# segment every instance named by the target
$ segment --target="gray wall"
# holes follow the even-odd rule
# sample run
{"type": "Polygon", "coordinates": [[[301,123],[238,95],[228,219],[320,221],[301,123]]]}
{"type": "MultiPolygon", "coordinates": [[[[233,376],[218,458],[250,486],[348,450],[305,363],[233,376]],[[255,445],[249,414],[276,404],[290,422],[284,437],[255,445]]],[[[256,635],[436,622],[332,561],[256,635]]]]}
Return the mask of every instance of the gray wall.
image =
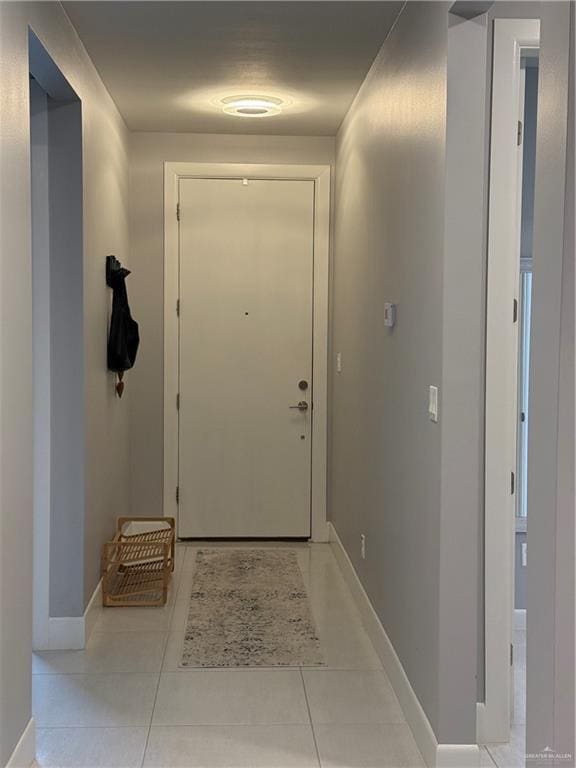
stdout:
{"type": "Polygon", "coordinates": [[[55,72],[53,63],[34,37],[35,59],[33,69],[40,68],[38,75],[43,84],[31,79],[31,137],[33,329],[35,490],[35,535],[40,537],[36,544],[38,555],[49,540],[49,613],[53,617],[82,615],[84,608],[84,546],[84,453],[83,324],[78,322],[83,310],[82,220],[82,126],[81,103],[69,92],[66,99],[52,99],[42,88],[71,91],[60,75],[56,84],[43,80],[48,63],[55,72]]]}
{"type": "Polygon", "coordinates": [[[130,137],[131,227],[131,261],[133,269],[129,284],[133,314],[140,324],[141,343],[137,366],[126,375],[126,385],[131,397],[130,435],[131,441],[131,509],[134,514],[150,516],[162,514],[163,498],[163,400],[164,232],[164,162],[285,163],[332,164],[334,159],[334,138],[324,137],[294,137],[156,133],[132,133],[130,137]]]}
{"type": "Polygon", "coordinates": [[[83,324],[77,321],[83,314],[82,205],[82,117],[80,101],[63,104],[50,99],[48,103],[50,226],[50,293],[51,459],[50,586],[50,617],[81,616],[84,610],[84,432],[84,387],[83,324]]]}
{"type": "Polygon", "coordinates": [[[50,279],[50,244],[48,134],[48,96],[35,79],[30,79],[31,207],[33,362],[34,512],[34,593],[35,613],[34,638],[38,647],[42,644],[38,638],[46,633],[45,618],[49,611],[49,548],[46,544],[49,540],[51,500],[51,414],[50,279]]]}
{"type": "Polygon", "coordinates": [[[0,714],[0,766],[5,764],[31,717],[32,559],[33,460],[32,385],[32,284],[31,277],[28,25],[32,26],[82,101],[83,116],[84,242],[83,264],[84,312],[75,322],[83,328],[84,346],[85,457],[84,604],[98,582],[100,545],[111,532],[115,516],[128,509],[128,427],[129,389],[121,402],[115,397],[113,376],[106,371],[106,342],[110,295],[104,279],[104,256],[112,251],[126,261],[128,248],[128,197],[127,130],[59,3],[4,3],[0,4],[0,61],[3,78],[0,93],[0,207],[2,214],[0,230],[0,714]]]}
{"type": "MultiPolygon", "coordinates": [[[[333,353],[342,353],[342,373],[333,372],[332,427],[332,519],[440,742],[467,743],[475,742],[478,504],[457,505],[464,486],[454,487],[450,454],[443,455],[443,441],[457,434],[457,419],[465,410],[466,400],[448,403],[441,387],[455,387],[458,314],[457,278],[449,271],[459,266],[444,261],[448,4],[408,2],[379,54],[337,137],[334,264],[333,353]],[[427,418],[428,385],[440,386],[440,424],[427,418]],[[397,302],[397,326],[391,331],[383,326],[383,302],[397,302]],[[443,282],[451,286],[445,305],[451,327],[444,327],[443,282]],[[360,533],[366,536],[366,561],[360,558],[360,533]],[[448,344],[449,355],[443,360],[443,343],[448,344]]],[[[471,371],[476,408],[470,417],[478,434],[480,361],[471,371]]],[[[467,455],[466,475],[478,486],[477,452],[467,455]]]]}
{"type": "Polygon", "coordinates": [[[532,361],[530,388],[531,420],[529,441],[528,520],[530,551],[528,571],[527,646],[527,752],[537,756],[528,761],[528,765],[574,765],[574,375],[574,4],[549,2],[542,4],[538,127],[537,136],[534,223],[532,361]],[[573,757],[552,762],[542,751],[546,747],[573,757]]]}

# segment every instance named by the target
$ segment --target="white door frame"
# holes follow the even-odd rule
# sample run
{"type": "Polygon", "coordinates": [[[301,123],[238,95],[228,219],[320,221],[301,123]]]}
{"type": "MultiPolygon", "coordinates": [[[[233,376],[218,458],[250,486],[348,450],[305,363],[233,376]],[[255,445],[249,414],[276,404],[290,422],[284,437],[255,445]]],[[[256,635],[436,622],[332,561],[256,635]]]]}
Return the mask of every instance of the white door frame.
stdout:
{"type": "Polygon", "coordinates": [[[539,47],[539,21],[531,19],[495,19],[494,26],[488,248],[486,327],[485,474],[485,701],[478,708],[478,743],[509,742],[512,698],[510,659],[513,623],[514,595],[514,548],[516,495],[511,488],[511,473],[516,473],[518,323],[513,321],[513,301],[517,301],[520,266],[520,222],[522,166],[522,146],[517,144],[518,121],[520,117],[521,97],[520,57],[522,49],[539,47]]]}
{"type": "Polygon", "coordinates": [[[178,390],[178,320],[176,308],[179,295],[179,246],[177,212],[179,179],[183,178],[294,179],[315,181],[313,324],[313,374],[314,398],[312,418],[311,523],[311,540],[316,541],[328,541],[326,498],[327,462],[328,339],[329,253],[330,199],[330,165],[292,165],[166,162],[164,166],[165,240],[164,265],[164,482],[163,501],[164,515],[177,517],[176,489],[178,484],[178,416],[176,408],[176,398],[178,390]]]}

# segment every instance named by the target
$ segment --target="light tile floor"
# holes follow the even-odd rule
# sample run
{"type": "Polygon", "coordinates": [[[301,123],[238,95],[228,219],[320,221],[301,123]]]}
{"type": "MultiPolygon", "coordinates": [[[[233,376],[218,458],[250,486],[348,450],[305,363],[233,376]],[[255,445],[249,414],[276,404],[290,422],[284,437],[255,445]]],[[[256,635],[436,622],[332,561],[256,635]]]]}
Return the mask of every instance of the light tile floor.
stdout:
{"type": "Polygon", "coordinates": [[[86,651],[39,653],[34,656],[33,705],[38,732],[37,763],[41,768],[293,768],[421,768],[424,764],[388,679],[367,636],[329,545],[298,544],[290,546],[297,552],[327,664],[321,668],[213,669],[180,669],[179,663],[197,547],[179,545],[173,586],[167,606],[161,609],[101,609],[86,651]]]}
{"type": "Polygon", "coordinates": [[[482,767],[490,768],[524,768],[525,764],[526,694],[526,630],[515,630],[514,635],[514,710],[513,714],[510,741],[505,744],[489,744],[482,748],[482,767]]]}

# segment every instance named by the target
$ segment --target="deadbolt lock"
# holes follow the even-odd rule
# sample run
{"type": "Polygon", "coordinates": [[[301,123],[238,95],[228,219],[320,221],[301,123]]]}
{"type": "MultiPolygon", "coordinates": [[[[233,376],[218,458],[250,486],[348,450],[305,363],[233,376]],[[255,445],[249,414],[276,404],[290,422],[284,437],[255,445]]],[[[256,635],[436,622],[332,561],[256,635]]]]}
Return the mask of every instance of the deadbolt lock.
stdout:
{"type": "Polygon", "coordinates": [[[305,380],[300,380],[298,384],[299,389],[302,391],[306,391],[308,388],[308,382],[305,380]]]}

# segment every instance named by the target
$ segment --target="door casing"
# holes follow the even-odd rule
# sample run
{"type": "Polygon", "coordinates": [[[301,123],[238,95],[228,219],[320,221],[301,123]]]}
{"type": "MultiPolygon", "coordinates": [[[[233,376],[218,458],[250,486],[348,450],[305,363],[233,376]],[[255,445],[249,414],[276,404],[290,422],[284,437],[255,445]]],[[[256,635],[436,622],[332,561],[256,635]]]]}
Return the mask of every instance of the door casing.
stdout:
{"type": "Polygon", "coordinates": [[[179,297],[179,247],[177,210],[179,181],[183,178],[271,179],[314,180],[315,191],[313,306],[313,354],[314,404],[312,416],[311,517],[311,540],[318,542],[328,541],[326,492],[327,484],[327,430],[329,265],[330,187],[330,165],[291,165],[167,162],[164,165],[164,210],[165,222],[164,275],[164,467],[163,512],[165,516],[179,517],[176,490],[178,486],[178,420],[177,405],[178,383],[178,327],[177,304],[179,297]]]}
{"type": "Polygon", "coordinates": [[[511,702],[510,648],[513,628],[515,507],[517,494],[511,492],[511,473],[516,471],[518,322],[513,323],[513,301],[517,300],[520,269],[520,211],[522,168],[521,147],[517,146],[516,135],[521,103],[520,55],[523,48],[539,48],[539,21],[531,19],[495,19],[494,38],[489,205],[486,337],[484,504],[485,508],[484,551],[485,696],[483,704],[478,705],[477,736],[479,743],[507,742],[510,738],[511,702]]]}

